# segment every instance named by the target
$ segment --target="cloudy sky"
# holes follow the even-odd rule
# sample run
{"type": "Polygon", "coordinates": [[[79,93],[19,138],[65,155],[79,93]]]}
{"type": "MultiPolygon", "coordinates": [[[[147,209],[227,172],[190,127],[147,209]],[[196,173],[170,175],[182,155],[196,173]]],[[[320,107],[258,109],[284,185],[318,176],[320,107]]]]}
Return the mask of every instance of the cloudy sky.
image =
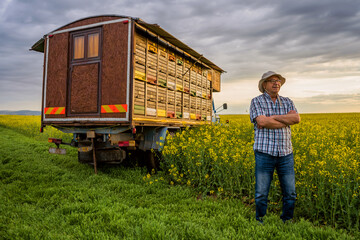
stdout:
{"type": "Polygon", "coordinates": [[[220,1],[200,0],[138,0],[75,0],[0,0],[0,110],[41,110],[41,99],[43,54],[28,49],[45,34],[61,26],[84,17],[105,14],[125,15],[140,18],[149,23],[156,23],[226,71],[222,76],[222,92],[214,94],[215,104],[228,103],[229,108],[226,114],[247,113],[251,99],[260,94],[257,85],[262,73],[271,70],[282,74],[288,79],[280,91],[280,95],[292,98],[300,113],[331,112],[360,112],[360,1],[356,0],[273,0],[224,0],[220,1]]]}

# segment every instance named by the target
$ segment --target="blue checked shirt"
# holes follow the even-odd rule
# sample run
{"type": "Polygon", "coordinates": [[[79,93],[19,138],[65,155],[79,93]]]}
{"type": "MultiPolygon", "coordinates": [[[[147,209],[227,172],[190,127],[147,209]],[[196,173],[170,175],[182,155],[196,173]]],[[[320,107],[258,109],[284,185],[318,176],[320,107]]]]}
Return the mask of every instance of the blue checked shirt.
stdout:
{"type": "Polygon", "coordinates": [[[275,103],[272,101],[270,96],[266,93],[252,99],[250,107],[250,118],[252,123],[254,124],[255,138],[253,149],[273,156],[285,156],[292,153],[291,132],[290,126],[278,129],[269,129],[265,128],[259,129],[256,122],[255,118],[261,115],[267,116],[268,117],[272,115],[283,115],[287,114],[291,110],[297,111],[293,102],[293,101],[288,98],[279,96],[282,106],[277,99],[275,103]]]}

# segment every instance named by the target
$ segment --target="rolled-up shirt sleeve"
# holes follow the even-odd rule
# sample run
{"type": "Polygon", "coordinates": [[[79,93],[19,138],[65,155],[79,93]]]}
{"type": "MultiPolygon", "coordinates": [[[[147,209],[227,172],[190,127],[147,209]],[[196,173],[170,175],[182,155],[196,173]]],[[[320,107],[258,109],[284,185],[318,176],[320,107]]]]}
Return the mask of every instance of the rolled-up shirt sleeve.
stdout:
{"type": "Polygon", "coordinates": [[[255,119],[257,119],[255,118],[261,115],[264,115],[265,117],[265,113],[263,109],[261,108],[260,103],[257,99],[253,98],[255,99],[252,99],[250,107],[250,119],[252,123],[256,123],[255,119]]]}

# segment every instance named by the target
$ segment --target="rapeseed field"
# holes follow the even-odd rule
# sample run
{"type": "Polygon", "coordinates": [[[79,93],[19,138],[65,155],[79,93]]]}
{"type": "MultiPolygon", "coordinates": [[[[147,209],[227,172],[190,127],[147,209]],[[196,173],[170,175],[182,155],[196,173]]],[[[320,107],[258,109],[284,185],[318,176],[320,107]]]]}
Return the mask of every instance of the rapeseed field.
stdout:
{"type": "Polygon", "coordinates": [[[70,142],[72,138],[71,134],[64,133],[51,126],[45,127],[43,133],[40,133],[41,117],[39,116],[31,116],[9,115],[0,115],[0,126],[3,126],[7,128],[10,128],[20,133],[33,138],[37,140],[46,140],[51,137],[52,138],[61,138],[68,142],[70,142]]]}
{"type": "MultiPolygon", "coordinates": [[[[295,217],[299,218],[303,217],[316,223],[349,229],[360,229],[360,113],[347,113],[345,114],[301,114],[302,120],[300,124],[292,126],[292,140],[293,144],[296,176],[297,199],[295,217]]],[[[254,154],[252,149],[253,143],[253,126],[250,122],[248,115],[222,115],[220,124],[216,124],[184,129],[173,136],[168,137],[162,152],[161,170],[156,174],[147,174],[142,179],[148,184],[154,185],[158,182],[167,182],[171,185],[183,185],[196,190],[201,198],[208,197],[226,199],[232,198],[241,200],[250,207],[254,207],[254,154]]],[[[38,140],[45,140],[49,137],[62,138],[69,142],[72,135],[63,133],[51,127],[46,127],[44,133],[40,134],[40,116],[0,116],[0,126],[12,129],[20,133],[38,140]]],[[[281,192],[278,181],[275,175],[269,198],[269,211],[278,213],[281,209],[281,192]]]]}
{"type": "MultiPolygon", "coordinates": [[[[310,219],[319,223],[358,229],[360,217],[360,113],[350,113],[348,114],[305,114],[301,115],[302,120],[300,124],[292,126],[292,143],[293,141],[297,193],[296,216],[310,219]]],[[[163,167],[171,184],[183,184],[198,189],[200,194],[207,195],[241,198],[248,204],[253,205],[254,193],[254,177],[253,128],[248,115],[230,115],[222,117],[222,124],[189,129],[179,132],[173,137],[168,138],[163,151],[163,167]]],[[[270,202],[269,211],[281,211],[281,193],[279,182],[275,176],[269,198],[270,202]]]]}

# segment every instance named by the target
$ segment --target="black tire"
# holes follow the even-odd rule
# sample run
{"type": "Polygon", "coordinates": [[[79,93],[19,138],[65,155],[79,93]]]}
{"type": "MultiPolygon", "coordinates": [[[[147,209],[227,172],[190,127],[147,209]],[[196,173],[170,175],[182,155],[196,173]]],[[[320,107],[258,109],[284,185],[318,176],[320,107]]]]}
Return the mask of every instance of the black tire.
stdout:
{"type": "Polygon", "coordinates": [[[157,151],[152,150],[148,150],[145,152],[145,156],[146,166],[148,170],[148,172],[152,172],[154,169],[155,173],[159,168],[160,158],[160,153],[157,151]]]}

